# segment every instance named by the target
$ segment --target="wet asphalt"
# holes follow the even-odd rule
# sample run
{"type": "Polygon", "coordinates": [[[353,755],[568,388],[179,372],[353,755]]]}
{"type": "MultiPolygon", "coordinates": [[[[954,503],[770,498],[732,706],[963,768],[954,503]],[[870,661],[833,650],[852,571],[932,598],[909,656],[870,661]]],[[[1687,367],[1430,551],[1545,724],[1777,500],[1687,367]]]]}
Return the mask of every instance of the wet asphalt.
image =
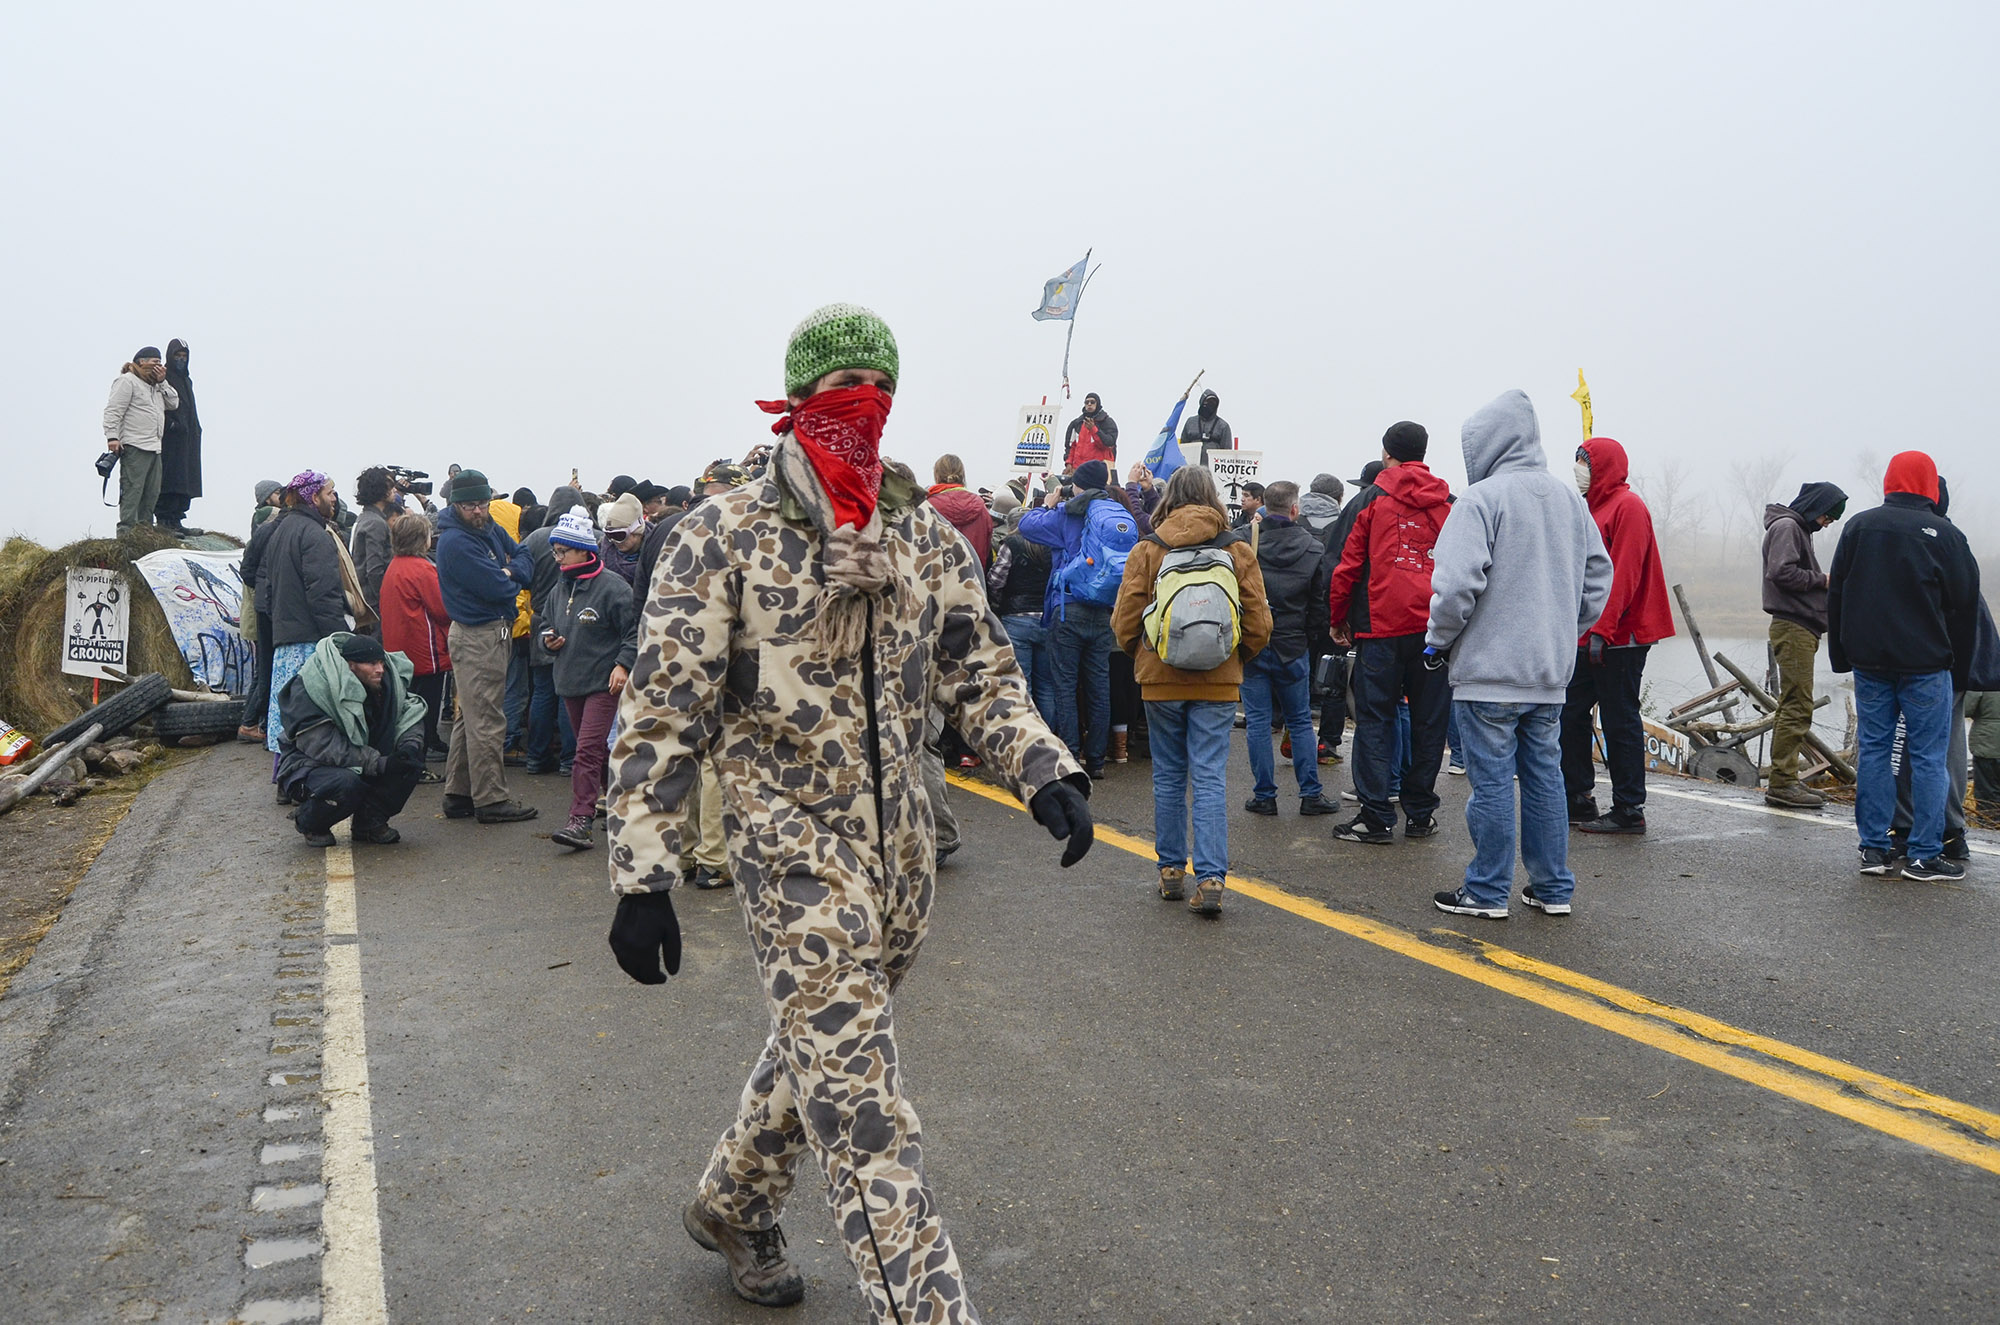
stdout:
{"type": "MultiPolygon", "coordinates": [[[[1989,1319],[2000,1317],[2000,1176],[1239,895],[1214,922],[1153,898],[1151,862],[1104,843],[1072,871],[1023,811],[955,791],[967,845],[942,872],[931,937],[896,1006],[907,1086],[925,1125],[929,1171],[986,1321],[1989,1319]]],[[[766,1032],[767,1016],[731,894],[677,893],[688,949],[683,973],[661,989],[632,984],[609,958],[602,854],[572,855],[546,841],[568,798],[563,781],[515,775],[540,820],[495,828],[441,820],[430,788],[401,820],[403,844],[354,852],[386,1292],[392,1321],[748,1321],[774,1318],[730,1295],[720,1260],[687,1240],[678,1217],[766,1032]]],[[[0,1264],[26,1319],[223,1319],[247,1303],[310,1296],[316,1261],[249,1269],[243,1248],[280,1234],[311,1235],[311,1216],[250,1210],[266,1143],[313,1136],[313,1082],[271,1083],[317,1050],[272,1019],[311,996],[312,895],[319,862],[268,803],[265,759],[228,747],[150,787],[0,1011],[0,1264]]],[[[1231,868],[1335,908],[1453,947],[1471,936],[1989,1110],[2000,1109],[2000,997],[1992,977],[2000,855],[1980,854],[1965,885],[1862,879],[1849,827],[1666,795],[1692,785],[1658,780],[1646,839],[1576,839],[1577,914],[1486,922],[1440,915],[1428,902],[1464,868],[1463,779],[1445,779],[1438,837],[1380,848],[1332,842],[1329,819],[1249,817],[1240,744],[1232,771],[1231,868]]],[[[814,1174],[803,1174],[784,1225],[809,1291],[788,1321],[856,1321],[858,1301],[814,1174]]],[[[1143,840],[1152,836],[1148,765],[1115,766],[1092,802],[1101,822],[1143,840]]]]}

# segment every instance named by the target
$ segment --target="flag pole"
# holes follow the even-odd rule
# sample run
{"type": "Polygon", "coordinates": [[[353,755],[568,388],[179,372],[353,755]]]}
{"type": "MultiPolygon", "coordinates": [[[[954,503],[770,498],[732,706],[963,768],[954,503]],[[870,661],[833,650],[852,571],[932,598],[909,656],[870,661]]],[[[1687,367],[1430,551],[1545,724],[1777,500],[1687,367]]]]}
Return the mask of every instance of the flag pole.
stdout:
{"type": "Polygon", "coordinates": [[[1066,335],[1064,356],[1062,370],[1062,382],[1066,401],[1071,395],[1068,370],[1070,354],[1070,346],[1073,339],[1075,320],[1080,308],[1081,298],[1090,280],[1098,269],[1088,269],[1090,256],[1094,252],[1094,248],[1087,250],[1084,265],[1087,269],[1085,277],[1071,306],[1070,326],[1066,335]]]}

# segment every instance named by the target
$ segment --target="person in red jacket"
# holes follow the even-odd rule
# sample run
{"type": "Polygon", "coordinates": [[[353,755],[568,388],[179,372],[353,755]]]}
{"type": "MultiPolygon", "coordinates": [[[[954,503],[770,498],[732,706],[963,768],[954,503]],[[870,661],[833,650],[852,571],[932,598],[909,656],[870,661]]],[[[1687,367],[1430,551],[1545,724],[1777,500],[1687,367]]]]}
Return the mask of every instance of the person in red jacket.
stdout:
{"type": "Polygon", "coordinates": [[[414,673],[410,689],[426,703],[424,729],[426,762],[442,762],[448,749],[437,733],[445,681],[452,667],[446,640],[451,621],[443,603],[437,569],[429,556],[433,534],[429,521],[420,515],[399,515],[390,525],[391,560],[384,575],[379,597],[382,643],[385,650],[402,653],[411,661],[414,673]]]}
{"type": "Polygon", "coordinates": [[[1400,797],[1407,839],[1435,834],[1436,789],[1451,706],[1448,677],[1440,658],[1424,654],[1431,596],[1432,550],[1451,506],[1450,487],[1423,464],[1429,436],[1421,425],[1406,421],[1390,426],[1383,438],[1383,467],[1358,509],[1329,586],[1329,618],[1337,645],[1356,642],[1358,655],[1350,682],[1356,722],[1352,768],[1360,813],[1333,831],[1337,839],[1374,844],[1392,843],[1397,810],[1390,803],[1391,761],[1395,757],[1399,704],[1408,697],[1411,723],[1411,758],[1401,777],[1400,797]]]}
{"type": "Polygon", "coordinates": [[[928,499],[941,515],[964,535],[972,546],[982,570],[992,563],[991,543],[994,520],[983,499],[965,487],[965,474],[962,460],[954,454],[944,454],[934,462],[934,483],[928,490],[928,499]]]}
{"type": "Polygon", "coordinates": [[[1628,483],[1629,463],[1625,449],[1615,440],[1594,436],[1575,452],[1575,475],[1613,563],[1613,586],[1600,620],[1580,639],[1577,662],[1561,719],[1561,755],[1571,823],[1585,832],[1636,835],[1645,833],[1645,748],[1640,702],[1644,667],[1650,645],[1675,634],[1659,552],[1648,507],[1628,483]],[[1603,731],[1607,766],[1612,784],[1612,810],[1600,816],[1594,793],[1593,708],[1603,731]]]}

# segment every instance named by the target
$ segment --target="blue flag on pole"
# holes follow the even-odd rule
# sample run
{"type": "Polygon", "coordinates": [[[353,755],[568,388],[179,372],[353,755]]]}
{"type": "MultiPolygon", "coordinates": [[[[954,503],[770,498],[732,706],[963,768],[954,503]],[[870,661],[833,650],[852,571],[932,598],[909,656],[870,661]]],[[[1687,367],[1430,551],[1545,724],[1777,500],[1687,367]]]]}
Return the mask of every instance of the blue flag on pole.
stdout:
{"type": "Polygon", "coordinates": [[[1085,258],[1046,283],[1040,306],[1030,315],[1037,320],[1068,320],[1073,318],[1079,293],[1085,277],[1085,269],[1088,259],[1088,253],[1085,258]]]}
{"type": "Polygon", "coordinates": [[[1173,408],[1169,417],[1143,461],[1148,469],[1156,478],[1164,479],[1186,463],[1178,444],[1178,426],[1187,401],[1183,397],[1173,408]]]}

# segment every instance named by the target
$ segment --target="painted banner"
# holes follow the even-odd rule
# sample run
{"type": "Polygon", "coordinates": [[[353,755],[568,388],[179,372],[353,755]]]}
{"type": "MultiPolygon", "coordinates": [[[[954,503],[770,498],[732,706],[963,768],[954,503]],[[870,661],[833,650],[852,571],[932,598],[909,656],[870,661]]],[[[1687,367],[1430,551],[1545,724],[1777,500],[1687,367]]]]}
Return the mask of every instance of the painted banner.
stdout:
{"type": "Polygon", "coordinates": [[[62,659],[60,669],[64,674],[101,679],[115,679],[127,670],[129,655],[129,589],[122,573],[103,568],[71,568],[68,572],[62,659]]]}
{"type": "Polygon", "coordinates": [[[239,633],[245,596],[240,567],[242,553],[172,549],[151,553],[135,562],[160,605],[197,688],[237,694],[247,691],[255,675],[255,647],[239,633]]]}
{"type": "Polygon", "coordinates": [[[1257,479],[1261,468],[1262,451],[1236,450],[1211,452],[1209,465],[1232,519],[1241,511],[1243,486],[1257,479]]]}

